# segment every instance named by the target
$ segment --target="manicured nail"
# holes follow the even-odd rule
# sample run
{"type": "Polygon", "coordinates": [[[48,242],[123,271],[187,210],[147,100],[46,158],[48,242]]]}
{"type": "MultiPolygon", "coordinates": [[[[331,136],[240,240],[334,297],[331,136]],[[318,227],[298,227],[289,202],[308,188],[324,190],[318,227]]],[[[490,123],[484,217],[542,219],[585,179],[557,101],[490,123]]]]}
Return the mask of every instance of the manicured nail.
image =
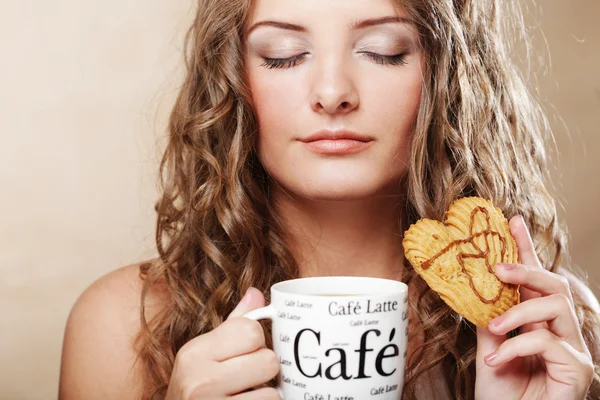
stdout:
{"type": "Polygon", "coordinates": [[[488,355],[484,358],[484,361],[487,363],[493,363],[493,362],[496,358],[499,352],[495,351],[494,352],[488,355]]]}
{"type": "Polygon", "coordinates": [[[499,264],[499,266],[505,270],[514,270],[516,267],[516,265],[514,264],[499,264]]]}

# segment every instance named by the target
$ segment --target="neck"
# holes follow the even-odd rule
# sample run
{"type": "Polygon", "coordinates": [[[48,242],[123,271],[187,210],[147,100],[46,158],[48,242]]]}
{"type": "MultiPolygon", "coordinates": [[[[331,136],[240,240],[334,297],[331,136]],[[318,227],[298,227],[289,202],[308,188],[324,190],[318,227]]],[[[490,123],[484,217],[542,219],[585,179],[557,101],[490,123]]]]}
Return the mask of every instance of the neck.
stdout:
{"type": "Polygon", "coordinates": [[[284,226],[289,238],[292,252],[298,264],[299,277],[322,276],[365,276],[401,280],[403,270],[403,255],[401,230],[399,224],[402,216],[400,212],[402,201],[399,195],[356,200],[332,201],[316,201],[296,198],[274,187],[271,196],[271,201],[284,226]]]}

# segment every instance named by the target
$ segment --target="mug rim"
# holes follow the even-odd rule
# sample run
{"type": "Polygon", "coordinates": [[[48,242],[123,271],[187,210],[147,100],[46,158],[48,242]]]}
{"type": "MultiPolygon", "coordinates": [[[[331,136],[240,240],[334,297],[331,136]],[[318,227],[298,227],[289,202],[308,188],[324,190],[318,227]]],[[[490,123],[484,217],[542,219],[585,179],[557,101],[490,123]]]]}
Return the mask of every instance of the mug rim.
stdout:
{"type": "MultiPolygon", "coordinates": [[[[271,286],[271,292],[286,295],[313,297],[323,296],[325,294],[329,297],[345,296],[362,297],[385,296],[405,294],[408,290],[408,286],[403,282],[391,279],[374,277],[358,276],[317,276],[313,277],[305,277],[282,281],[271,286]],[[363,293],[354,293],[358,290],[349,290],[353,293],[341,293],[339,295],[326,293],[321,290],[315,290],[313,285],[315,293],[298,291],[291,289],[298,285],[309,285],[313,282],[327,283],[327,281],[344,282],[355,285],[359,283],[365,286],[359,290],[366,291],[363,293]]],[[[333,289],[338,292],[343,291],[343,286],[339,285],[342,287],[333,289]]]]}

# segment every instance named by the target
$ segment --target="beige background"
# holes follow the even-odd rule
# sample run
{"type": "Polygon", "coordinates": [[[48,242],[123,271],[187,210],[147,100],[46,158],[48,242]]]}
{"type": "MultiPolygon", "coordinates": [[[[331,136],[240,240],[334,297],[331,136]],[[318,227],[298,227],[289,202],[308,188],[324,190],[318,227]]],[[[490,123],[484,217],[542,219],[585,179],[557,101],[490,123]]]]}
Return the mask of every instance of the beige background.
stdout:
{"type": "MultiPolygon", "coordinates": [[[[165,119],[177,85],[182,38],[193,9],[192,1],[142,0],[107,0],[99,2],[22,0],[0,2],[0,42],[3,56],[0,65],[0,202],[0,399],[50,399],[56,397],[62,335],[69,309],[83,289],[101,275],[120,266],[153,256],[153,204],[156,194],[155,178],[165,119]]],[[[542,27],[545,39],[537,28],[537,53],[546,68],[537,68],[540,92],[548,111],[557,110],[552,118],[560,156],[554,176],[570,227],[574,261],[586,268],[596,283],[600,278],[595,260],[600,259],[600,218],[596,207],[600,198],[600,134],[600,32],[596,20],[600,14],[600,3],[596,0],[540,1],[541,10],[527,16],[530,25],[542,27]],[[552,65],[547,62],[549,49],[552,65]]]]}

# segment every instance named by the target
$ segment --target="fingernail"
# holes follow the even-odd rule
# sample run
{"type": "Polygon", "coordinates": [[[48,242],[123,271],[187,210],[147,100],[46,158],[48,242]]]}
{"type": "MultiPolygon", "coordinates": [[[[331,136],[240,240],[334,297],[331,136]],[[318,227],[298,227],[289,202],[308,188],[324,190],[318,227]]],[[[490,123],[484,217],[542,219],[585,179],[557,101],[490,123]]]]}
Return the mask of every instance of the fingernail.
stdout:
{"type": "Polygon", "coordinates": [[[484,361],[487,363],[492,363],[496,358],[499,352],[495,351],[494,352],[488,355],[484,358],[484,361]]]}
{"type": "Polygon", "coordinates": [[[516,267],[516,265],[514,264],[499,264],[499,266],[505,270],[514,270],[516,267]]]}
{"type": "Polygon", "coordinates": [[[488,323],[488,327],[496,328],[500,326],[501,325],[503,321],[503,317],[501,316],[495,318],[488,323]]]}

